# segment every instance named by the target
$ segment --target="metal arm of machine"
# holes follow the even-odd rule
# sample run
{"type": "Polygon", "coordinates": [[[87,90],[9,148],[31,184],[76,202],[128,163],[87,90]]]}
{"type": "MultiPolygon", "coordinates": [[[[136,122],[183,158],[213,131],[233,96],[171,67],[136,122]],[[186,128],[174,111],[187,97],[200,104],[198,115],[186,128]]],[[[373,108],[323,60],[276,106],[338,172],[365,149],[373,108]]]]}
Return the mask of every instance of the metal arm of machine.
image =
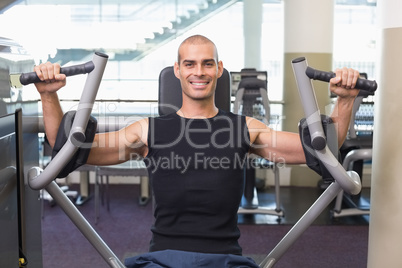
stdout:
{"type": "MultiPolygon", "coordinates": [[[[108,58],[106,54],[96,52],[92,60],[93,66],[88,74],[72,126],[67,141],[59,152],[52,160],[47,167],[43,171],[37,167],[31,168],[28,173],[29,184],[32,189],[45,189],[49,193],[82,233],[88,240],[108,264],[111,268],[121,268],[125,267],[121,261],[116,256],[82,215],[75,206],[59,187],[54,180],[60,172],[73,156],[79,147],[85,146],[85,132],[88,122],[96,97],[108,58]]],[[[35,75],[29,75],[33,79],[25,82],[26,84],[35,82],[35,75]]]]}
{"type": "MultiPolygon", "coordinates": [[[[302,57],[293,60],[292,65],[294,72],[311,138],[311,144],[316,155],[328,170],[335,180],[306,212],[270,253],[266,257],[259,266],[266,268],[272,267],[285,253],[302,234],[342,190],[354,195],[359,193],[361,189],[361,184],[359,176],[355,171],[348,171],[341,165],[328,147],[326,138],[321,121],[321,117],[313,87],[310,78],[329,82],[334,74],[315,70],[307,66],[306,58],[302,57]]],[[[377,87],[375,81],[366,80],[364,81],[360,80],[356,87],[364,90],[375,91],[377,87]]]]}

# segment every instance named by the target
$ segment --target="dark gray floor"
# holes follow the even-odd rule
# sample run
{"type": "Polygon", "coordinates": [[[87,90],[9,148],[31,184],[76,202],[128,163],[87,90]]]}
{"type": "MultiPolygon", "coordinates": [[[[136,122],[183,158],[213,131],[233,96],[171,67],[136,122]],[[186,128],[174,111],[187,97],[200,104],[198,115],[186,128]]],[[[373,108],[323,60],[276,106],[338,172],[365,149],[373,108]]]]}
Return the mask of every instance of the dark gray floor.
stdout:
{"type": "MultiPolygon", "coordinates": [[[[299,219],[317,199],[324,191],[316,187],[280,187],[280,198],[285,217],[280,217],[276,216],[259,214],[243,214],[239,215],[239,224],[295,224],[299,219]]],[[[352,216],[333,218],[331,212],[334,208],[335,202],[333,201],[316,219],[313,224],[318,225],[369,225],[369,216],[352,216]]],[[[261,206],[272,208],[275,208],[275,200],[274,187],[271,187],[263,191],[258,191],[258,198],[261,206]]],[[[368,208],[370,201],[370,188],[364,188],[361,193],[361,195],[353,198],[354,203],[359,207],[364,208],[368,208]]],[[[348,208],[352,204],[348,204],[347,199],[345,197],[342,208],[348,208]]]]}

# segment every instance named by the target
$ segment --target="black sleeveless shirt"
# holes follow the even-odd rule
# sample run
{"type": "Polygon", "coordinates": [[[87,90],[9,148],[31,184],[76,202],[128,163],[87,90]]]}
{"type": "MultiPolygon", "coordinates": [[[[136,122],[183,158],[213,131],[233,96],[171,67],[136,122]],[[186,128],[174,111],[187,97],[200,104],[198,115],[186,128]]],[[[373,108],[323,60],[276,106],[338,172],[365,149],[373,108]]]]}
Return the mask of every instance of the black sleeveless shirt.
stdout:
{"type": "Polygon", "coordinates": [[[188,119],[180,117],[175,113],[155,118],[149,118],[148,143],[149,152],[144,160],[148,170],[155,200],[155,221],[152,227],[153,236],[150,245],[150,251],[155,251],[171,249],[207,253],[234,254],[241,255],[242,250],[238,243],[240,232],[237,226],[237,213],[240,203],[244,185],[243,168],[250,144],[245,117],[226,112],[220,110],[216,117],[205,119],[188,119]]]}

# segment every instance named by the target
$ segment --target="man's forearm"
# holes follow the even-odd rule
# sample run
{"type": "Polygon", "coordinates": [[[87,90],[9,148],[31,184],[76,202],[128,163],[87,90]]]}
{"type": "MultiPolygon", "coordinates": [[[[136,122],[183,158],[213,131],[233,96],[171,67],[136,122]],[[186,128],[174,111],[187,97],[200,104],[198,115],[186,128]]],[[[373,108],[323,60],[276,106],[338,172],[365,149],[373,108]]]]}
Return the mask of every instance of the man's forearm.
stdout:
{"type": "Polygon", "coordinates": [[[337,101],[336,101],[334,109],[331,115],[337,129],[338,141],[339,148],[342,145],[346,138],[349,127],[350,122],[353,108],[354,100],[354,98],[340,98],[338,97],[337,101]]]}
{"type": "Polygon", "coordinates": [[[52,148],[53,148],[57,135],[58,130],[63,116],[63,112],[59,101],[57,93],[42,93],[41,96],[43,115],[44,125],[47,138],[52,148]]]}

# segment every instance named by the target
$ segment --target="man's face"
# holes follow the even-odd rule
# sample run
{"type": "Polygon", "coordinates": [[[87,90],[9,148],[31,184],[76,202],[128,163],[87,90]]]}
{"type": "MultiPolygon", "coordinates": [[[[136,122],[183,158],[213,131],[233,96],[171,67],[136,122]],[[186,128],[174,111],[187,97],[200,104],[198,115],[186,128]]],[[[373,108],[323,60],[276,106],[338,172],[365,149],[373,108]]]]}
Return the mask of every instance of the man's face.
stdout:
{"type": "Polygon", "coordinates": [[[181,46],[179,51],[180,55],[180,63],[175,63],[175,76],[180,79],[183,92],[184,93],[183,98],[187,97],[196,100],[213,99],[216,86],[217,80],[222,74],[223,70],[223,66],[222,62],[217,62],[217,58],[214,45],[209,43],[204,44],[184,44],[181,46]]]}

